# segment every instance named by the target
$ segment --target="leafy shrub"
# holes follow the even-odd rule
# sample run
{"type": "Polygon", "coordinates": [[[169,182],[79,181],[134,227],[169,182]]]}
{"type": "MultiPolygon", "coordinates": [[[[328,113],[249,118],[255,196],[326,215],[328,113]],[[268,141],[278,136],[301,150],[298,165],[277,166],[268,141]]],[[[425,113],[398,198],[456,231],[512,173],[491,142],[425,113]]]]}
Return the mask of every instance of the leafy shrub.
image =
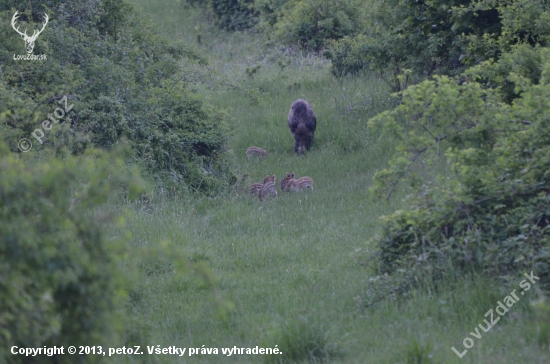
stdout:
{"type": "Polygon", "coordinates": [[[395,91],[403,89],[397,76],[407,70],[411,70],[414,75],[429,76],[436,74],[457,75],[464,71],[465,66],[472,66],[486,60],[497,60],[518,44],[547,46],[550,29],[546,25],[550,16],[544,1],[531,2],[526,0],[519,0],[514,2],[485,0],[479,1],[464,0],[459,2],[444,0],[433,2],[406,0],[373,1],[357,35],[331,42],[326,56],[333,61],[333,73],[337,75],[353,72],[367,65],[381,75],[391,74],[389,82],[395,91]]]}
{"type": "Polygon", "coordinates": [[[332,61],[332,65],[331,70],[334,75],[339,76],[343,76],[347,74],[356,74],[370,65],[369,57],[371,54],[368,50],[368,40],[366,36],[362,34],[360,34],[355,37],[345,37],[337,41],[331,42],[328,43],[328,50],[324,52],[324,56],[332,61]]]}
{"type": "Polygon", "coordinates": [[[35,106],[31,99],[6,87],[4,83],[0,81],[0,105],[2,105],[0,112],[0,135],[12,151],[18,150],[18,141],[29,136],[41,121],[40,114],[35,110],[35,106]]]}
{"type": "Polygon", "coordinates": [[[286,3],[290,0],[254,0],[254,7],[259,15],[259,22],[258,26],[268,32],[272,31],[272,27],[281,19],[282,15],[282,10],[286,3]]]}
{"type": "MultiPolygon", "coordinates": [[[[4,64],[0,78],[0,96],[6,109],[10,109],[11,121],[0,122],[12,151],[17,151],[13,136],[29,135],[57,106],[61,96],[68,95],[75,106],[69,115],[48,133],[42,146],[36,145],[38,149],[68,147],[74,153],[80,153],[92,145],[105,149],[127,143],[133,148],[134,161],[144,166],[146,172],[168,183],[187,186],[196,190],[210,191],[226,183],[228,168],[223,154],[229,131],[222,119],[224,114],[204,103],[201,97],[188,88],[181,64],[207,65],[206,60],[177,41],[169,41],[157,34],[125,0],[87,0],[69,7],[54,1],[49,9],[51,21],[36,43],[35,54],[47,53],[48,62],[16,62],[10,57],[23,51],[21,38],[11,29],[10,20],[14,12],[5,1],[0,1],[0,9],[10,9],[0,13],[0,38],[7,40],[0,45],[0,58],[4,64]],[[32,114],[36,123],[22,116],[32,114]]],[[[42,20],[43,8],[34,0],[30,2],[33,10],[25,10],[24,5],[18,5],[22,23],[27,19],[42,20]]]]}
{"type": "Polygon", "coordinates": [[[519,75],[510,75],[520,96],[510,104],[504,103],[498,89],[483,89],[478,82],[460,82],[441,76],[411,87],[402,93],[402,102],[396,109],[384,112],[370,121],[370,125],[397,136],[401,142],[397,147],[399,155],[393,158],[388,168],[375,174],[376,191],[388,196],[393,192],[400,180],[407,177],[417,195],[411,202],[411,209],[399,211],[385,218],[382,233],[373,241],[380,249],[378,257],[382,274],[400,270],[406,273],[406,279],[425,273],[437,280],[452,266],[457,272],[467,268],[479,269],[493,276],[505,277],[534,269],[537,275],[546,278],[540,282],[545,286],[550,267],[550,142],[550,62],[545,61],[538,85],[519,75]],[[434,178],[419,178],[420,169],[412,167],[419,160],[431,165],[439,164],[444,172],[434,178]]]}
{"type": "Polygon", "coordinates": [[[354,0],[337,1],[335,0],[324,0],[320,1],[310,0],[304,1],[289,1],[283,8],[283,15],[275,26],[274,37],[283,42],[290,45],[295,44],[307,49],[318,51],[322,49],[328,40],[339,39],[347,35],[355,35],[361,27],[361,19],[362,9],[364,9],[363,2],[354,0]]]}
{"type": "Polygon", "coordinates": [[[515,84],[513,75],[518,75],[526,79],[532,84],[539,84],[541,79],[544,65],[550,60],[550,48],[537,46],[533,47],[525,43],[520,43],[511,47],[509,52],[502,54],[497,61],[487,61],[472,67],[466,71],[463,76],[464,78],[475,79],[491,88],[499,88],[501,92],[503,100],[509,103],[519,96],[521,89],[515,84]]]}
{"type": "Polygon", "coordinates": [[[537,1],[517,0],[512,2],[502,1],[495,2],[484,0],[453,8],[453,17],[458,24],[467,25],[471,31],[465,33],[462,37],[465,44],[464,62],[469,65],[485,60],[499,59],[501,55],[510,51],[513,46],[523,43],[531,45],[548,46],[550,38],[550,28],[548,24],[550,13],[546,2],[541,0],[537,1]],[[488,14],[492,14],[490,20],[486,17],[480,17],[480,14],[488,14]]]}
{"type": "Polygon", "coordinates": [[[257,23],[258,19],[256,10],[254,8],[254,0],[209,0],[209,6],[211,9],[214,16],[216,26],[222,29],[233,31],[247,29],[252,27],[257,23]]]}
{"type": "Polygon", "coordinates": [[[405,20],[410,14],[408,3],[402,0],[392,0],[388,1],[375,1],[371,4],[363,22],[364,26],[358,29],[357,34],[329,42],[325,56],[332,60],[332,72],[338,76],[356,72],[367,66],[385,79],[395,92],[404,88],[397,77],[406,69],[411,70],[414,74],[423,75],[432,74],[435,70],[434,63],[441,59],[450,60],[449,55],[440,51],[440,42],[435,40],[431,43],[429,35],[415,29],[411,29],[405,20]]]}
{"type": "MultiPolygon", "coordinates": [[[[122,160],[92,150],[80,157],[67,157],[63,159],[22,159],[10,152],[5,143],[0,140],[0,263],[0,362],[27,363],[29,358],[21,355],[14,356],[8,351],[12,346],[27,347],[82,345],[108,345],[119,342],[126,319],[124,309],[124,283],[116,268],[123,241],[110,239],[108,245],[102,233],[102,225],[114,217],[95,215],[94,208],[122,185],[129,194],[140,192],[142,183],[136,173],[124,172],[122,160]]],[[[62,355],[55,357],[42,357],[57,363],[100,361],[93,356],[80,357],[62,355]]]]}

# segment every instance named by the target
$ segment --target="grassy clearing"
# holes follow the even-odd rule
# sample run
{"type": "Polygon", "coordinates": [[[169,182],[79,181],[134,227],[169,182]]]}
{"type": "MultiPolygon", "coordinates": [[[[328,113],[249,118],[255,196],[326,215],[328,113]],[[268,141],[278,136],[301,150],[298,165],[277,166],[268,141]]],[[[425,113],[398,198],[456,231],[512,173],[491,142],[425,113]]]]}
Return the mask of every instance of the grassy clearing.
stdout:
{"type": "MultiPolygon", "coordinates": [[[[429,287],[403,302],[388,299],[368,308],[364,307],[365,294],[372,285],[373,272],[359,260],[370,248],[364,243],[377,229],[380,216],[403,207],[402,196],[398,194],[389,202],[375,200],[368,191],[374,171],[382,166],[393,151],[391,141],[381,140],[366,129],[366,119],[391,105],[388,90],[382,82],[372,75],[336,80],[329,74],[326,62],[316,57],[301,55],[286,56],[275,50],[257,50],[257,37],[247,34],[214,36],[202,23],[202,45],[196,45],[212,59],[211,70],[241,88],[195,86],[215,105],[226,110],[235,134],[229,145],[235,173],[240,176],[248,174],[251,182],[259,181],[267,174],[276,174],[278,179],[289,171],[313,177],[315,191],[296,194],[279,193],[278,198],[262,202],[236,192],[210,199],[184,195],[169,199],[159,198],[150,203],[131,205],[126,228],[132,235],[131,250],[167,241],[170,250],[180,252],[193,262],[207,262],[220,281],[215,293],[193,276],[175,277],[169,262],[154,258],[135,272],[130,297],[135,318],[149,328],[149,336],[134,338],[135,344],[188,347],[279,347],[284,354],[278,357],[205,355],[181,358],[170,356],[116,357],[120,361],[238,363],[275,362],[306,362],[326,359],[344,363],[548,363],[548,351],[536,345],[540,337],[527,303],[538,295],[532,290],[489,332],[482,335],[470,352],[460,359],[451,351],[451,345],[462,351],[462,340],[484,319],[483,315],[505,296],[507,290],[482,277],[459,279],[441,292],[430,291],[429,287]],[[286,125],[286,118],[291,102],[298,98],[308,99],[319,119],[313,150],[302,158],[293,154],[293,139],[286,125]],[[245,150],[253,144],[269,150],[266,159],[246,159],[245,150]],[[232,303],[234,308],[228,316],[220,318],[214,296],[232,303]],[[260,89],[264,95],[259,105],[252,107],[246,89],[260,89]],[[259,65],[259,69],[250,77],[246,71],[259,65]]],[[[201,19],[194,9],[181,14],[176,1],[154,2],[138,1],[164,31],[190,42],[196,42],[195,19],[201,19]]],[[[117,235],[124,232],[113,230],[109,234],[117,235]]]]}

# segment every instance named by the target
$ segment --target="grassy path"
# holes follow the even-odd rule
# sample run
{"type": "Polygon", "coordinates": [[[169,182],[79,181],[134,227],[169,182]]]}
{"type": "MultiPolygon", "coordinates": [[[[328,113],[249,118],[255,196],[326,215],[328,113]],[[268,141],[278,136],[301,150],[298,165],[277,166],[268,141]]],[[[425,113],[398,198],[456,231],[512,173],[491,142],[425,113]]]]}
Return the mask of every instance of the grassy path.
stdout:
{"type": "MultiPolygon", "coordinates": [[[[211,69],[229,80],[245,81],[248,86],[267,93],[259,105],[251,106],[245,90],[196,86],[215,106],[228,110],[228,121],[235,132],[230,144],[234,172],[240,176],[248,173],[251,182],[259,181],[267,174],[275,174],[278,180],[289,171],[314,178],[315,191],[291,194],[279,192],[278,198],[263,202],[236,193],[212,199],[182,196],[178,199],[162,200],[146,206],[138,206],[126,222],[136,247],[168,240],[172,250],[180,250],[194,262],[207,262],[219,280],[218,298],[232,303],[234,310],[223,320],[217,317],[217,306],[209,289],[192,276],[174,277],[162,262],[144,269],[147,274],[138,274],[131,297],[136,317],[152,329],[146,345],[219,348],[228,347],[277,346],[287,354],[296,353],[295,362],[307,361],[308,352],[320,357],[323,351],[340,363],[549,363],[548,353],[539,349],[534,342],[533,326],[526,308],[508,317],[479,341],[469,354],[460,360],[450,349],[451,345],[462,349],[462,340],[483,318],[484,313],[504,296],[487,280],[461,281],[447,291],[433,295],[417,295],[402,305],[386,301],[366,310],[362,305],[373,273],[359,259],[369,248],[366,242],[378,228],[379,217],[404,206],[399,195],[388,203],[375,200],[368,192],[374,171],[383,165],[392,151],[391,142],[380,140],[366,128],[366,119],[389,106],[389,93],[381,81],[370,75],[342,80],[333,79],[324,60],[298,55],[286,58],[277,51],[262,53],[255,50],[254,36],[244,35],[215,37],[205,31],[201,48],[211,59],[211,69]],[[308,99],[317,115],[318,123],[313,150],[301,158],[293,154],[293,139],[286,125],[286,118],[291,102],[298,98],[308,99]],[[254,144],[268,150],[268,157],[260,160],[246,158],[245,149],[254,144]],[[247,76],[246,69],[261,65],[252,77],[247,76]]],[[[179,9],[176,1],[148,2],[135,0],[156,20],[161,31],[170,31],[188,42],[195,42],[194,18],[179,9]]],[[[153,362],[255,363],[270,359],[259,356],[224,356],[220,355],[186,357],[148,357],[153,362]]]]}

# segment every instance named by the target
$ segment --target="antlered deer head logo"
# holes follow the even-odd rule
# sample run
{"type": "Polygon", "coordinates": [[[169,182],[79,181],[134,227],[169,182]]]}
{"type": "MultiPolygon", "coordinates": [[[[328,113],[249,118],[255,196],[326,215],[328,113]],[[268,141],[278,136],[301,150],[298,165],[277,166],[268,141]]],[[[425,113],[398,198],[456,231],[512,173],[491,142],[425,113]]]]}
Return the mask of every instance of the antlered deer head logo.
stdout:
{"type": "Polygon", "coordinates": [[[26,29],[24,33],[20,32],[18,26],[17,29],[15,24],[18,17],[18,11],[16,11],[12,19],[11,23],[14,30],[22,36],[25,42],[25,46],[28,54],[32,53],[35,43],[36,40],[38,36],[45,28],[48,23],[49,18],[47,14],[45,14],[45,21],[41,30],[40,31],[34,30],[33,35],[29,37],[26,33],[26,29]]]}

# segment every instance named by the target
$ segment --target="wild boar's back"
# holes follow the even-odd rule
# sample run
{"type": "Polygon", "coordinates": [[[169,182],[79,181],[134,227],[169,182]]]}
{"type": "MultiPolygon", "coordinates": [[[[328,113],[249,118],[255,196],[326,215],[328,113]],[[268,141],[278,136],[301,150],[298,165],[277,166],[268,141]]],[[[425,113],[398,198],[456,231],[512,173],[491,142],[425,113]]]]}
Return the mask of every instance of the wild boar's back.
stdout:
{"type": "Polygon", "coordinates": [[[288,118],[288,124],[290,129],[292,133],[294,133],[299,124],[303,123],[309,131],[314,132],[316,128],[316,117],[312,109],[307,101],[301,99],[297,99],[291,106],[288,118]]]}

